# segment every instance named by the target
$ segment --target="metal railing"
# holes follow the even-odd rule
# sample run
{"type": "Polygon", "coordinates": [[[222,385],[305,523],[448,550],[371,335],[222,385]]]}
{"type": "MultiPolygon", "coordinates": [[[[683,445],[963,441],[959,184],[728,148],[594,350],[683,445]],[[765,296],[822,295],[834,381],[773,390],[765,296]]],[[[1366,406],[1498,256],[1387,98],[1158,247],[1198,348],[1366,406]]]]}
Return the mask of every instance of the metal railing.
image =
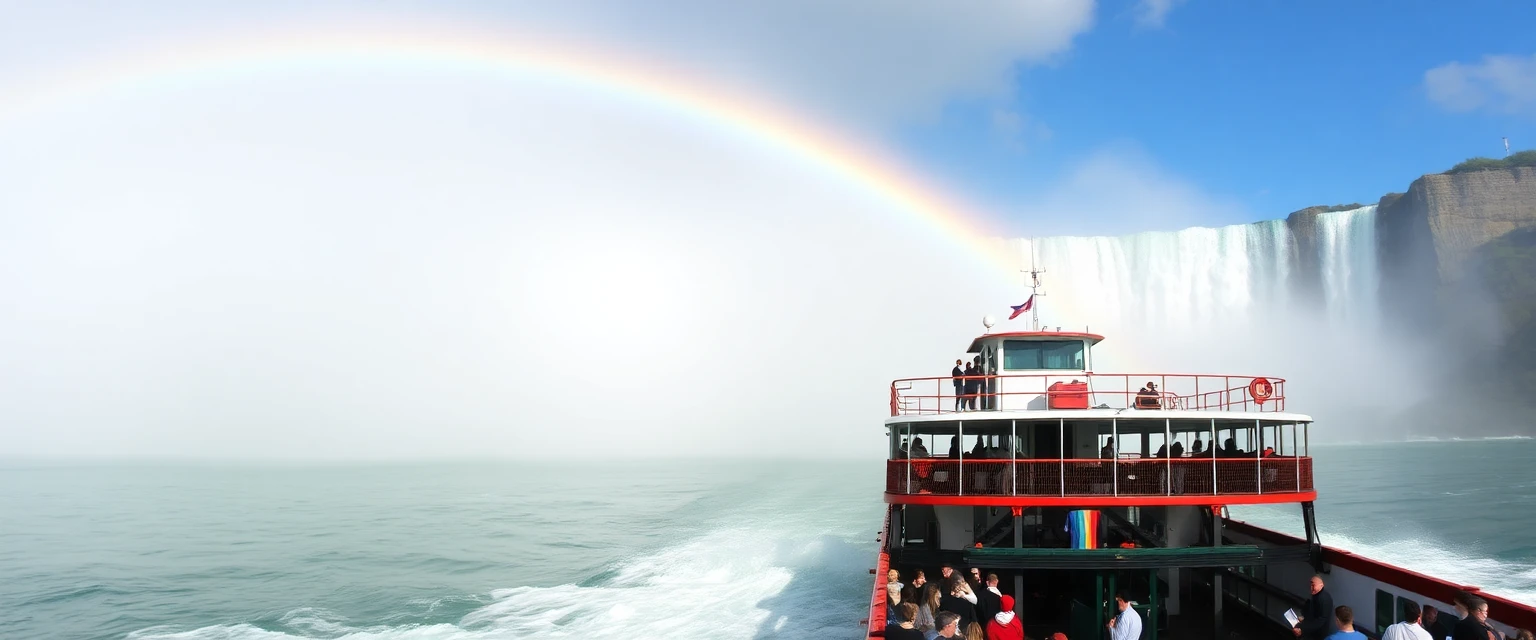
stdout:
{"type": "Polygon", "coordinates": [[[909,495],[1084,497],[1089,496],[1209,496],[1298,493],[1314,490],[1311,457],[1273,456],[1261,458],[1145,458],[1113,460],[1103,459],[987,459],[920,458],[887,460],[886,493],[909,495]]]}
{"type": "Polygon", "coordinates": [[[910,378],[894,380],[890,388],[890,416],[943,414],[970,411],[1008,410],[1070,410],[1061,406],[1186,410],[1279,412],[1285,410],[1285,379],[1258,376],[1179,374],[1105,374],[1068,372],[1060,374],[1043,374],[910,378]],[[1272,395],[1266,398],[1255,398],[1250,389],[1255,381],[1261,379],[1267,382],[1272,395]],[[1147,382],[1154,382],[1158,388],[1154,397],[1142,396],[1140,389],[1147,382]]]}

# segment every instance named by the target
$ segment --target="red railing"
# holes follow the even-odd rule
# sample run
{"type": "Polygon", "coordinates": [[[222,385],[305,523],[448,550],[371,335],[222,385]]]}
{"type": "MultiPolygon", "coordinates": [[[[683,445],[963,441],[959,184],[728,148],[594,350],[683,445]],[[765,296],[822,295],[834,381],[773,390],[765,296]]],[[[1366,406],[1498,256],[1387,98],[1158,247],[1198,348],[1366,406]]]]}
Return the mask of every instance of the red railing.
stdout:
{"type": "Polygon", "coordinates": [[[891,416],[956,413],[965,410],[1058,410],[1062,400],[1086,401],[1087,407],[1238,411],[1280,412],[1285,410],[1284,379],[1263,377],[1270,384],[1271,396],[1261,401],[1253,396],[1249,388],[1259,376],[1177,374],[1103,374],[1070,372],[1061,374],[1046,374],[911,378],[892,381],[890,389],[891,416]],[[1138,400],[1141,387],[1148,382],[1157,383],[1156,401],[1138,400]],[[955,380],[975,382],[980,388],[976,393],[955,390],[955,380]],[[1050,387],[1056,384],[1087,383],[1086,392],[1050,387]]]}
{"type": "Polygon", "coordinates": [[[886,493],[903,495],[1046,496],[1127,496],[1200,495],[1213,496],[1313,492],[1312,458],[1272,456],[1263,458],[1234,458],[1122,459],[1117,462],[1097,459],[1037,460],[923,458],[887,460],[886,493]]]}

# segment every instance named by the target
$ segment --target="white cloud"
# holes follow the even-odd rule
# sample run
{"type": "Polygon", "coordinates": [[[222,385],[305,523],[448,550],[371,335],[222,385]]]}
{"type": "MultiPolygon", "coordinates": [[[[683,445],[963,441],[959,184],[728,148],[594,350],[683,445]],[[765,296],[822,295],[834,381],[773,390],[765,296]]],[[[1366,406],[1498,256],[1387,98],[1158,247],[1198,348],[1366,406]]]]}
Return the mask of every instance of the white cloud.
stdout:
{"type": "Polygon", "coordinates": [[[1502,113],[1530,113],[1536,110],[1536,56],[1490,55],[1483,58],[1481,62],[1470,64],[1451,62],[1426,71],[1424,75],[1424,88],[1429,99],[1444,109],[1456,112],[1485,110],[1502,113]]]}
{"type": "Polygon", "coordinates": [[[1164,26],[1168,15],[1177,5],[1181,4],[1186,0],[1139,0],[1134,10],[1136,14],[1136,22],[1139,27],[1156,29],[1164,26]]]}

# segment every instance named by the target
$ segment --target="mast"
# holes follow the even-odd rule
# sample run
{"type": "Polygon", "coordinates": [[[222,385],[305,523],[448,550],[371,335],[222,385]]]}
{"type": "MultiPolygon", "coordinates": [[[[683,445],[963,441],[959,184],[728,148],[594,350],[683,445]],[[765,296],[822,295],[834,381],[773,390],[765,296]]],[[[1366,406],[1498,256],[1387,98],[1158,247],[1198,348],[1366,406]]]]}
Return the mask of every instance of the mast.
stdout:
{"type": "MultiPolygon", "coordinates": [[[[1046,271],[1037,268],[1035,260],[1035,239],[1030,238],[1030,268],[1026,271],[1021,269],[1021,273],[1028,273],[1032,279],[1029,287],[1031,291],[1031,299],[1043,297],[1047,294],[1040,291],[1042,286],[1039,275],[1046,271]]],[[[1039,307],[1038,299],[1031,304],[1032,324],[1032,331],[1039,331],[1038,311],[1039,307]]]]}

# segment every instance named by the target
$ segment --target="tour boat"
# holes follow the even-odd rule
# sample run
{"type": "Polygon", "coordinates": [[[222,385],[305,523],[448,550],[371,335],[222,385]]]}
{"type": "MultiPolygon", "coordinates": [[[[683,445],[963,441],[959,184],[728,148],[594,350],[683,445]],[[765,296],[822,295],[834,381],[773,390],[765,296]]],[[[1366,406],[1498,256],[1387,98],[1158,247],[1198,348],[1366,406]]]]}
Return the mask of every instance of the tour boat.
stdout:
{"type": "Polygon", "coordinates": [[[966,352],[979,366],[972,388],[951,376],[895,380],[890,388],[883,526],[867,627],[868,638],[883,637],[887,621],[887,569],[897,569],[908,583],[920,568],[932,582],[942,564],[999,575],[1001,593],[1011,595],[1029,638],[1047,638],[1059,631],[1072,640],[1105,638],[1116,591],[1126,592],[1143,620],[1142,638],[1295,638],[1284,615],[1308,598],[1310,576],[1321,574],[1335,604],[1353,608],[1356,628],[1373,638],[1399,617],[1407,601],[1434,605],[1454,623],[1453,596],[1461,590],[1488,600],[1491,623],[1501,630],[1536,629],[1536,609],[1490,593],[1320,544],[1313,504],[1317,497],[1309,448],[1310,416],[1289,410],[1283,378],[1251,375],[1109,374],[1092,371],[1093,349],[1105,338],[1092,333],[1039,330],[991,333],[973,339],[966,352]],[[1226,507],[1255,504],[1297,505],[1299,538],[1232,519],[1226,507]]]}

